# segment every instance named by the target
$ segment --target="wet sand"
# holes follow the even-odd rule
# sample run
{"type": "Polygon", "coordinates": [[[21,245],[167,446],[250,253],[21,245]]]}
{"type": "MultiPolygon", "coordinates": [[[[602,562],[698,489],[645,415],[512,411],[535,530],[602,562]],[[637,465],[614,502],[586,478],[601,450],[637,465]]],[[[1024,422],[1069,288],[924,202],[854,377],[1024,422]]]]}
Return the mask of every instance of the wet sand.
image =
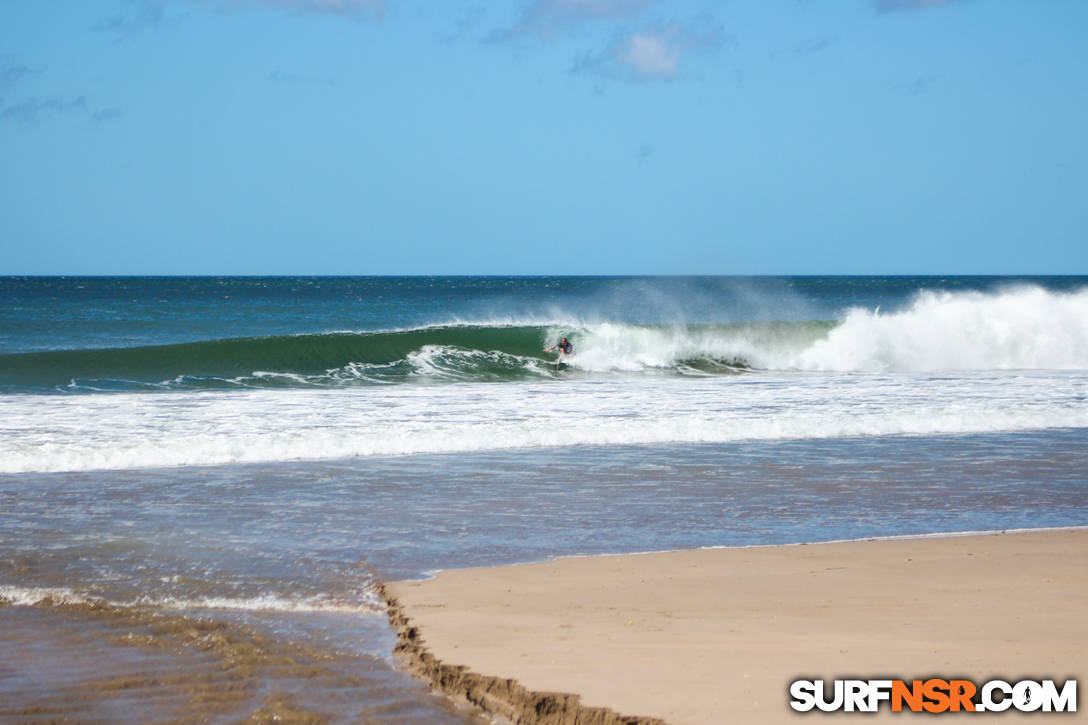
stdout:
{"type": "MultiPolygon", "coordinates": [[[[793,722],[827,715],[794,713],[789,707],[788,686],[794,679],[963,677],[975,681],[1086,677],[1088,666],[1088,529],[958,537],[723,549],[563,559],[545,563],[441,572],[435,579],[394,583],[385,587],[400,634],[399,653],[417,673],[451,695],[466,694],[511,718],[543,709],[553,714],[526,722],[574,722],[574,698],[542,698],[539,693],[571,693],[580,696],[582,706],[672,723],[793,722]],[[527,700],[520,709],[503,701],[527,700]],[[525,687],[519,694],[507,678],[525,687]]],[[[1009,712],[1002,714],[1001,722],[1038,721],[1039,715],[1009,712]]],[[[876,719],[893,718],[885,708],[876,719]]],[[[1084,718],[1084,706],[1071,720],[1084,718]]]]}

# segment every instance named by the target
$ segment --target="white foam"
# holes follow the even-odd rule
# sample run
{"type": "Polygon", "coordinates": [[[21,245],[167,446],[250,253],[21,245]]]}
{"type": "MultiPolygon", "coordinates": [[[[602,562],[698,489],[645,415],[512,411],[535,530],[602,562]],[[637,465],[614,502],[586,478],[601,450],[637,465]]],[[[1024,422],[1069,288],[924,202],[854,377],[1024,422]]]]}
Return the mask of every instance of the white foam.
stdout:
{"type": "Polygon", "coordinates": [[[57,604],[88,604],[94,602],[101,601],[76,592],[70,588],[56,587],[34,587],[0,586],[0,602],[15,606],[33,606],[46,601],[50,601],[57,604]]]}
{"type": "Polygon", "coordinates": [[[696,378],[645,376],[601,380],[375,386],[324,390],[256,390],[56,396],[0,395],[0,472],[60,471],[224,464],[582,445],[639,444],[914,434],[944,434],[1088,427],[1088,371],[1037,371],[1029,373],[857,374],[795,373],[696,378]]]}
{"type": "Polygon", "coordinates": [[[57,605],[106,605],[117,608],[161,609],[179,611],[209,610],[224,611],[310,613],[378,614],[384,611],[375,593],[367,592],[360,596],[358,603],[345,603],[323,595],[295,598],[274,594],[264,594],[251,597],[216,597],[188,598],[168,597],[160,598],[143,596],[127,601],[115,601],[80,592],[64,587],[36,587],[0,586],[0,602],[15,606],[33,606],[48,602],[57,605]]]}
{"type": "MultiPolygon", "coordinates": [[[[892,372],[1035,369],[1053,370],[1088,369],[1088,289],[1070,293],[1050,292],[1037,287],[1021,287],[997,293],[965,292],[921,292],[906,309],[889,314],[878,310],[852,309],[825,335],[815,325],[750,325],[729,327],[644,327],[615,323],[602,323],[577,326],[576,354],[568,361],[576,367],[595,372],[670,369],[692,360],[743,361],[754,368],[773,370],[892,372]]],[[[555,325],[549,336],[566,335],[573,328],[555,325]]]]}
{"type": "Polygon", "coordinates": [[[1026,287],[995,294],[973,292],[920,294],[907,310],[889,315],[854,308],[826,339],[816,342],[793,360],[793,367],[815,370],[921,371],[1023,369],[1088,369],[1088,289],[1073,293],[1054,293],[1035,287],[1026,287]]]}
{"type": "Polygon", "coordinates": [[[479,380],[484,366],[490,365],[500,369],[522,369],[540,365],[539,361],[498,351],[482,351],[442,345],[426,345],[408,354],[406,361],[411,367],[415,376],[438,379],[457,380],[479,380]]]}
{"type": "Polygon", "coordinates": [[[319,596],[298,599],[269,594],[250,597],[211,597],[195,599],[177,598],[140,598],[133,603],[137,606],[145,606],[162,609],[187,611],[198,610],[238,611],[253,612],[324,613],[375,614],[383,611],[373,596],[368,596],[361,604],[350,604],[319,596]]]}

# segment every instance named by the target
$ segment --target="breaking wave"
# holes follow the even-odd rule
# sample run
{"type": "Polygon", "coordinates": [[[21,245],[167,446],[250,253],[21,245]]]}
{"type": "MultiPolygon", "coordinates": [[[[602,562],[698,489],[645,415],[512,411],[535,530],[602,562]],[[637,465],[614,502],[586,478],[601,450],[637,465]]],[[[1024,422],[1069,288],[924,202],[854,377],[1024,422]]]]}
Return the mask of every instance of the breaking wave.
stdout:
{"type": "Polygon", "coordinates": [[[858,308],[848,309],[836,320],[701,324],[642,325],[608,322],[533,325],[470,323],[387,331],[351,332],[227,339],[131,348],[83,349],[0,355],[0,390],[15,392],[50,390],[81,391],[317,387],[433,381],[503,382],[573,375],[650,372],[683,375],[735,374],[746,370],[912,372],[953,370],[1088,369],[1088,288],[1066,293],[1023,287],[1001,292],[920,292],[906,308],[891,312],[858,308]],[[570,336],[576,348],[560,370],[554,357],[541,351],[561,336],[570,336]]]}
{"type": "Polygon", "coordinates": [[[861,371],[912,371],[1046,369],[1088,369],[1088,289],[1070,293],[1054,293],[1033,286],[994,294],[975,292],[921,292],[906,310],[890,314],[853,308],[825,337],[802,351],[785,366],[808,370],[861,371]]]}

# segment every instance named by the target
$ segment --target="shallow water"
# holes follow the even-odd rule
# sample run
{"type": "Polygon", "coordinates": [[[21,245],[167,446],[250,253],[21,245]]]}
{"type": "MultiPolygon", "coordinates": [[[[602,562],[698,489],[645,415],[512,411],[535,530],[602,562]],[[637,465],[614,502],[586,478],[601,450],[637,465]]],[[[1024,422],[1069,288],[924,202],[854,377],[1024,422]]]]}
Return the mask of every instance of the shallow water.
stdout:
{"type": "Polygon", "coordinates": [[[437,568],[499,564],[573,554],[806,541],[953,531],[1080,525],[1088,522],[1088,490],[1082,470],[1088,447],[1084,428],[1010,434],[875,437],[744,443],[569,448],[260,465],[45,474],[11,474],[0,477],[0,598],[30,606],[0,606],[0,637],[21,655],[0,672],[5,716],[14,723],[23,707],[58,716],[76,702],[82,717],[136,721],[198,717],[226,722],[271,708],[318,714],[336,721],[431,722],[464,718],[390,667],[391,636],[372,592],[375,580],[417,577],[437,568]]]}

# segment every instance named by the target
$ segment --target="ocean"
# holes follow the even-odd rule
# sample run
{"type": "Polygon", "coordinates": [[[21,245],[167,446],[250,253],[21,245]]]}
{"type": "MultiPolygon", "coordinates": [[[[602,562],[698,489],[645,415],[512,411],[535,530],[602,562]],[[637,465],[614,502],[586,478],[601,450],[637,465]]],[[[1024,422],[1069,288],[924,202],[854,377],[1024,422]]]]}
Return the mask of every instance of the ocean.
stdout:
{"type": "Polygon", "coordinates": [[[0,647],[0,723],[74,721],[135,723],[267,721],[413,723],[477,722],[398,670],[376,583],[452,568],[541,560],[554,556],[1088,525],[1088,277],[312,277],[85,278],[0,277],[0,647]],[[575,347],[568,358],[542,351],[566,335],[575,347]]]}

